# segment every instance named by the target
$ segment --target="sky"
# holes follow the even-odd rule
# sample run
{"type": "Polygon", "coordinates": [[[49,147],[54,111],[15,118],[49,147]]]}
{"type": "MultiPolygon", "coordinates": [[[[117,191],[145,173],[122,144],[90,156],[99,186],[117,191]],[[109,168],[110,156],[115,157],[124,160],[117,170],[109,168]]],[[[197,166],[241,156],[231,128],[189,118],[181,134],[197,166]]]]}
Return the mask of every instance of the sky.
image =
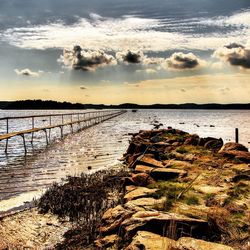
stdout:
{"type": "Polygon", "coordinates": [[[151,104],[160,103],[250,103],[250,0],[105,0],[45,0],[41,1],[31,0],[0,0],[0,100],[38,99],[90,103],[116,104],[125,103],[151,104]]]}

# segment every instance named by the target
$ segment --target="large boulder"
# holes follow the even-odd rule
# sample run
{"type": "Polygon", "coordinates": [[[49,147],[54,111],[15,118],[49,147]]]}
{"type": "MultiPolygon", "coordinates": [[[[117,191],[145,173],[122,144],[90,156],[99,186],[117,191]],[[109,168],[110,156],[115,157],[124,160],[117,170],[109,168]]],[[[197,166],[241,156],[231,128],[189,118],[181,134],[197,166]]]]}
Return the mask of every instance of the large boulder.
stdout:
{"type": "Polygon", "coordinates": [[[181,237],[177,242],[176,248],[172,248],[175,250],[234,250],[233,248],[228,246],[216,243],[204,241],[205,240],[200,240],[188,237],[181,237]]]}
{"type": "Polygon", "coordinates": [[[234,158],[243,162],[250,163],[250,153],[249,153],[247,148],[243,145],[238,143],[229,142],[231,143],[226,143],[219,151],[219,153],[226,157],[233,158],[234,158]]]}
{"type": "Polygon", "coordinates": [[[248,152],[248,150],[244,145],[237,143],[231,142],[227,142],[229,143],[224,144],[220,150],[219,152],[221,153],[224,152],[234,150],[248,152]]]}
{"type": "Polygon", "coordinates": [[[218,151],[217,150],[221,149],[221,148],[223,145],[223,141],[220,137],[220,139],[214,139],[207,141],[204,145],[205,148],[214,150],[218,151]]]}
{"type": "Polygon", "coordinates": [[[132,174],[132,177],[131,175],[130,179],[133,183],[134,185],[141,186],[147,186],[156,182],[154,180],[149,174],[145,173],[138,173],[136,174],[132,174]]]}
{"type": "Polygon", "coordinates": [[[130,244],[125,250],[138,250],[142,249],[147,250],[156,250],[167,249],[171,249],[171,247],[175,246],[176,242],[173,240],[166,237],[163,237],[160,235],[145,231],[138,231],[137,233],[130,244]]]}

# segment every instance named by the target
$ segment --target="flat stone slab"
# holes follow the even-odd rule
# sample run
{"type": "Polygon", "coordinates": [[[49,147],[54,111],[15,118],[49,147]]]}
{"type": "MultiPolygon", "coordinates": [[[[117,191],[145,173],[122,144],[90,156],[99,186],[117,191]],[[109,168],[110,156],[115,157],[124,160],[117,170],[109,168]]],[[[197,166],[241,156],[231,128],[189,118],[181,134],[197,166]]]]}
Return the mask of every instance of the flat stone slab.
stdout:
{"type": "Polygon", "coordinates": [[[170,238],[160,236],[160,235],[145,231],[138,231],[131,243],[125,250],[134,250],[139,249],[152,250],[171,249],[169,248],[173,246],[177,243],[173,240],[169,239],[170,238]]]}
{"type": "Polygon", "coordinates": [[[156,192],[158,190],[156,189],[151,189],[144,187],[138,187],[136,188],[131,191],[127,192],[125,196],[124,197],[125,201],[127,202],[131,200],[133,200],[147,196],[156,192]]]}
{"type": "Polygon", "coordinates": [[[204,241],[205,240],[200,240],[188,237],[181,237],[177,242],[176,250],[234,250],[233,248],[228,246],[216,243],[204,241]]]}
{"type": "Polygon", "coordinates": [[[168,228],[175,227],[175,236],[176,238],[180,237],[183,233],[190,235],[194,237],[201,238],[209,234],[209,229],[208,222],[204,220],[191,218],[181,215],[173,213],[162,212],[158,211],[139,211],[134,213],[131,217],[123,221],[121,225],[124,234],[124,238],[128,239],[134,236],[139,230],[152,232],[161,235],[164,229],[168,228]]]}
{"type": "Polygon", "coordinates": [[[187,171],[179,169],[167,168],[155,168],[147,166],[141,165],[137,165],[135,169],[136,172],[146,173],[150,175],[153,179],[167,180],[180,177],[183,177],[187,175],[187,171]]]}
{"type": "Polygon", "coordinates": [[[161,207],[159,208],[164,208],[166,201],[166,197],[162,197],[161,199],[157,199],[150,197],[143,197],[145,198],[141,198],[133,200],[128,201],[125,205],[125,207],[131,207],[135,206],[147,208],[156,208],[161,207]]]}
{"type": "Polygon", "coordinates": [[[198,191],[205,194],[216,194],[218,193],[226,190],[226,188],[224,187],[205,185],[194,185],[193,188],[198,191]]]}
{"type": "Polygon", "coordinates": [[[139,161],[139,163],[143,163],[143,165],[146,165],[154,167],[164,167],[162,163],[162,162],[156,160],[148,156],[143,156],[139,161]]]}

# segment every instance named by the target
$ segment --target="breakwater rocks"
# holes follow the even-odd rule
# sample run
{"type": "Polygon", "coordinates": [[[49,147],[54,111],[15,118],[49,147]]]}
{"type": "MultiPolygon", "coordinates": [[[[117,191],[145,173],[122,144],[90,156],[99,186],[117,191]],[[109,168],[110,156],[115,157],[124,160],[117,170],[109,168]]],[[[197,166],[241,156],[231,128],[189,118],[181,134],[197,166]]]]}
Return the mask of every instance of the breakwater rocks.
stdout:
{"type": "Polygon", "coordinates": [[[93,249],[156,250],[161,249],[184,250],[216,250],[249,249],[249,227],[250,215],[249,211],[250,201],[249,191],[250,181],[250,168],[248,164],[250,160],[250,154],[247,148],[240,144],[234,143],[223,144],[222,139],[210,138],[201,138],[197,135],[192,135],[176,129],[169,128],[147,131],[142,131],[133,135],[127,151],[123,159],[130,170],[129,176],[124,178],[125,192],[121,203],[113,208],[108,209],[101,218],[101,224],[99,228],[99,235],[93,246],[93,249]]]}

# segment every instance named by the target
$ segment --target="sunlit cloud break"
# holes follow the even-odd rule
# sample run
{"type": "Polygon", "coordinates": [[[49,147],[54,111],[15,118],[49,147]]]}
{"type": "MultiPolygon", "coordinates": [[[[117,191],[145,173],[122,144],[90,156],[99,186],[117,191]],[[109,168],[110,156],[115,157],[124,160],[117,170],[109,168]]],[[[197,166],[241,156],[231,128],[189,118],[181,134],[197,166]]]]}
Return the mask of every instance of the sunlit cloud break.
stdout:
{"type": "Polygon", "coordinates": [[[60,22],[37,26],[32,26],[6,29],[0,36],[1,39],[13,45],[23,48],[33,48],[37,49],[56,48],[68,48],[76,43],[88,50],[120,51],[131,50],[137,51],[141,50],[146,51],[163,51],[173,49],[197,49],[201,50],[216,49],[230,42],[233,36],[236,43],[245,43],[250,34],[250,25],[246,21],[250,19],[250,10],[227,17],[213,18],[207,20],[201,19],[191,20],[185,20],[185,24],[181,21],[177,23],[176,29],[173,29],[173,23],[167,19],[145,18],[133,16],[123,16],[119,18],[110,18],[102,17],[96,14],[91,14],[91,18],[79,18],[78,22],[71,25],[67,25],[60,22]],[[222,25],[226,23],[234,27],[233,31],[221,32],[188,34],[182,32],[182,26],[189,25],[191,29],[193,25],[213,25],[222,25]]]}

